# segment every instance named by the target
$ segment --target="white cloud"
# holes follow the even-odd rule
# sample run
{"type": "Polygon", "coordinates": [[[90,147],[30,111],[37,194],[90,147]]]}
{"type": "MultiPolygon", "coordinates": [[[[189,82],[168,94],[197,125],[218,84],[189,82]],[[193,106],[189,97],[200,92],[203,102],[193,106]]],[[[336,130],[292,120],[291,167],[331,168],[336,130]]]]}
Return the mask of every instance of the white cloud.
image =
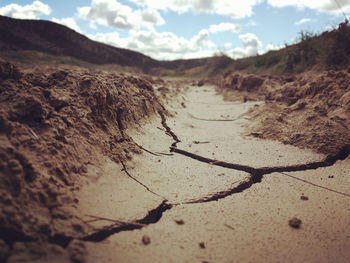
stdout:
{"type": "Polygon", "coordinates": [[[228,50],[228,55],[236,59],[239,58],[253,56],[257,55],[259,51],[259,49],[262,45],[261,41],[258,38],[258,37],[251,33],[249,33],[245,34],[239,35],[239,38],[242,42],[244,48],[235,48],[229,51],[228,50]]]}
{"type": "Polygon", "coordinates": [[[278,45],[274,45],[270,43],[270,44],[267,45],[265,51],[265,53],[273,50],[278,50],[283,48],[283,46],[278,45]]]}
{"type": "Polygon", "coordinates": [[[279,7],[294,6],[300,9],[302,9],[306,7],[320,11],[329,12],[333,12],[340,13],[339,6],[337,5],[337,1],[345,12],[350,12],[350,0],[268,0],[269,4],[275,7],[279,7]]]}
{"type": "Polygon", "coordinates": [[[0,14],[6,16],[15,18],[26,19],[37,19],[39,16],[44,15],[48,15],[52,12],[49,6],[39,1],[35,1],[31,4],[22,6],[17,4],[10,4],[6,6],[0,8],[0,14]]]}
{"type": "Polygon", "coordinates": [[[253,14],[252,9],[258,3],[262,2],[262,0],[247,0],[243,1],[239,0],[194,0],[190,1],[184,0],[161,0],[163,1],[155,0],[129,0],[129,1],[142,6],[146,6],[154,9],[161,10],[172,10],[181,13],[192,11],[202,13],[212,13],[230,17],[233,18],[242,18],[251,16],[253,14]]]}
{"type": "Polygon", "coordinates": [[[298,25],[299,26],[303,24],[307,23],[311,21],[312,20],[308,18],[304,18],[300,20],[296,22],[295,21],[295,25],[298,25]]]}
{"type": "MultiPolygon", "coordinates": [[[[162,60],[186,59],[212,56],[219,51],[218,50],[217,46],[209,40],[210,30],[204,29],[190,39],[186,39],[178,36],[171,32],[157,32],[153,29],[148,30],[130,30],[128,37],[121,37],[117,32],[109,33],[100,33],[93,35],[91,34],[87,36],[94,40],[109,44],[117,47],[129,49],[140,52],[153,58],[162,60]]],[[[228,55],[234,58],[239,58],[257,55],[262,45],[262,44],[258,37],[250,33],[238,35],[243,45],[243,48],[233,48],[231,43],[225,43],[224,45],[226,49],[232,48],[226,52],[228,55]]],[[[271,44],[269,48],[275,48],[271,44]]]]}
{"type": "Polygon", "coordinates": [[[212,25],[209,27],[209,31],[210,33],[214,33],[225,32],[230,31],[234,33],[239,32],[241,29],[241,25],[237,24],[229,23],[222,23],[218,24],[212,25]]]}
{"type": "Polygon", "coordinates": [[[60,19],[52,18],[51,21],[64,25],[76,31],[77,32],[81,33],[81,31],[79,27],[76,23],[76,21],[72,18],[64,18],[60,19]]]}
{"type": "Polygon", "coordinates": [[[252,27],[257,26],[257,23],[255,21],[251,20],[247,23],[247,26],[251,26],[252,27]]]}
{"type": "Polygon", "coordinates": [[[81,18],[87,19],[96,22],[96,23],[122,29],[137,29],[145,27],[151,27],[154,25],[161,25],[165,23],[159,12],[154,9],[149,8],[145,9],[133,10],[130,6],[124,5],[120,3],[116,0],[92,0],[91,6],[86,6],[78,8],[78,13],[81,18]]]}
{"type": "Polygon", "coordinates": [[[157,32],[153,30],[146,31],[144,30],[130,30],[127,38],[122,38],[117,32],[111,33],[101,33],[93,35],[88,35],[89,38],[118,47],[125,48],[140,52],[156,59],[165,60],[169,60],[187,58],[194,58],[213,55],[215,45],[208,39],[209,35],[208,30],[202,30],[196,35],[189,40],[178,36],[170,32],[157,32]]]}
{"type": "Polygon", "coordinates": [[[246,51],[247,56],[252,56],[258,54],[258,50],[262,45],[262,44],[258,38],[258,37],[251,33],[247,33],[245,34],[239,35],[240,40],[241,40],[246,51]]]}

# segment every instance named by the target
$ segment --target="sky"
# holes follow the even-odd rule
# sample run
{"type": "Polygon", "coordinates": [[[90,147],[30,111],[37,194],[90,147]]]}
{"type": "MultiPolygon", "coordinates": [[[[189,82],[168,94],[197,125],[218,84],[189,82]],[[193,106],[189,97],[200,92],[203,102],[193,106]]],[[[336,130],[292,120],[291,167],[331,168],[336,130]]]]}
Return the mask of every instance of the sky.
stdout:
{"type": "Polygon", "coordinates": [[[264,53],[270,50],[282,48],[287,44],[294,44],[301,32],[320,33],[326,30],[332,30],[345,19],[343,13],[350,18],[350,0],[194,0],[190,1],[182,0],[37,0],[0,0],[0,15],[23,19],[39,19],[48,20],[62,24],[94,40],[118,47],[134,50],[159,60],[169,60],[207,57],[223,53],[230,57],[235,59],[264,53]]]}

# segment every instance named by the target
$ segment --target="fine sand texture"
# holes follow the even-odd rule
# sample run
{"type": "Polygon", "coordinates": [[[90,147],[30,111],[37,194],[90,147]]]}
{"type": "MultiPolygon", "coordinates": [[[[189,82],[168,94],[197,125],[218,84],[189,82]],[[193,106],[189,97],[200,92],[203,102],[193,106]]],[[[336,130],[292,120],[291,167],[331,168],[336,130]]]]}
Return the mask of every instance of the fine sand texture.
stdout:
{"type": "MultiPolygon", "coordinates": [[[[173,117],[166,117],[166,126],[160,115],[156,116],[139,129],[134,129],[130,134],[136,142],[145,149],[143,154],[138,155],[125,165],[129,175],[139,182],[139,186],[144,192],[144,197],[138,197],[138,191],[134,196],[142,204],[155,205],[163,199],[163,206],[158,206],[156,216],[140,229],[120,231],[97,242],[89,242],[85,243],[88,254],[86,262],[348,262],[350,255],[348,248],[350,244],[349,205],[350,192],[348,171],[350,167],[349,159],[337,161],[332,165],[324,161],[326,157],[308,150],[303,150],[274,141],[263,140],[241,135],[250,121],[246,112],[257,103],[224,102],[211,86],[188,87],[186,92],[168,105],[173,117]]],[[[138,204],[124,207],[125,216],[135,214],[135,219],[142,218],[138,204]]],[[[130,191],[136,186],[129,186],[130,191]]],[[[111,213],[108,208],[104,213],[111,213]]],[[[100,207],[101,214],[105,208],[100,207]]]]}

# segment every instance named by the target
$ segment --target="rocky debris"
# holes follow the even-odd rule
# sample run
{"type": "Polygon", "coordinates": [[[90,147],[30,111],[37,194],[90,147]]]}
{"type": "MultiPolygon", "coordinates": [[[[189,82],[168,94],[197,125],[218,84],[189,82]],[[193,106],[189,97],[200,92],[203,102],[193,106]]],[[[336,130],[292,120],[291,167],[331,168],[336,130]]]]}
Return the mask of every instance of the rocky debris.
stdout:
{"type": "MultiPolygon", "coordinates": [[[[48,72],[43,71],[23,72],[11,63],[0,60],[0,242],[6,244],[0,250],[0,257],[12,259],[13,251],[9,256],[7,247],[16,248],[17,244],[53,244],[62,248],[69,248],[73,238],[80,238],[90,231],[90,227],[75,215],[77,200],[73,193],[79,189],[79,180],[85,176],[88,166],[99,165],[99,155],[106,155],[115,161],[131,159],[133,153],[141,153],[139,149],[128,135],[126,129],[132,127],[151,115],[164,110],[157,100],[151,83],[138,77],[109,73],[95,73],[87,70],[66,68],[48,72]]],[[[71,250],[76,254],[84,249],[77,243],[71,250]]],[[[74,256],[73,262],[82,262],[81,256],[74,256]]],[[[28,254],[27,250],[20,253],[28,254]]],[[[17,247],[22,251],[22,246],[17,247]]]]}
{"type": "Polygon", "coordinates": [[[200,242],[199,245],[200,248],[204,249],[206,247],[204,242],[200,242]]]}
{"type": "Polygon", "coordinates": [[[293,218],[291,218],[288,222],[289,226],[293,228],[297,228],[296,229],[300,228],[300,227],[302,223],[303,222],[299,219],[295,217],[293,218]]]}

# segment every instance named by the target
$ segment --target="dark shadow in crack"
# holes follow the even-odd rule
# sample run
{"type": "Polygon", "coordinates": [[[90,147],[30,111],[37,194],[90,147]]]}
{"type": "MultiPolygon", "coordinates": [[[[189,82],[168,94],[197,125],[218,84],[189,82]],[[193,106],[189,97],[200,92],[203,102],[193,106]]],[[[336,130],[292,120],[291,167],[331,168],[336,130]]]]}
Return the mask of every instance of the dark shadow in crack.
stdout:
{"type": "Polygon", "coordinates": [[[158,112],[159,116],[160,114],[161,119],[161,123],[165,130],[165,133],[173,138],[174,142],[172,144],[170,148],[170,152],[172,152],[172,150],[171,150],[174,146],[175,148],[177,147],[177,143],[181,142],[177,136],[171,129],[168,125],[167,125],[165,116],[163,112],[159,111],[158,112]]]}
{"type": "Polygon", "coordinates": [[[225,198],[236,193],[240,193],[249,188],[254,184],[260,182],[261,182],[262,176],[253,176],[251,175],[249,179],[246,181],[241,182],[238,186],[236,186],[231,189],[224,191],[217,192],[211,195],[199,198],[200,199],[196,199],[190,200],[176,205],[192,204],[199,203],[203,203],[215,201],[225,198]]]}
{"type": "Polygon", "coordinates": [[[304,164],[286,166],[266,167],[257,168],[249,166],[232,163],[217,160],[204,157],[184,150],[179,149],[175,147],[172,147],[172,151],[202,162],[226,168],[247,172],[253,175],[258,175],[262,176],[268,174],[276,172],[291,172],[312,170],[323,167],[328,167],[334,165],[336,161],[345,159],[349,156],[350,152],[350,144],[344,147],[335,155],[327,157],[325,160],[304,164]]]}
{"type": "Polygon", "coordinates": [[[104,240],[110,236],[123,231],[129,231],[142,228],[148,225],[157,223],[161,218],[164,212],[174,207],[170,204],[167,204],[165,200],[158,206],[154,209],[149,211],[147,215],[143,218],[129,223],[122,224],[122,225],[118,224],[114,224],[99,230],[89,235],[80,239],[84,241],[99,242],[104,240]]]}

